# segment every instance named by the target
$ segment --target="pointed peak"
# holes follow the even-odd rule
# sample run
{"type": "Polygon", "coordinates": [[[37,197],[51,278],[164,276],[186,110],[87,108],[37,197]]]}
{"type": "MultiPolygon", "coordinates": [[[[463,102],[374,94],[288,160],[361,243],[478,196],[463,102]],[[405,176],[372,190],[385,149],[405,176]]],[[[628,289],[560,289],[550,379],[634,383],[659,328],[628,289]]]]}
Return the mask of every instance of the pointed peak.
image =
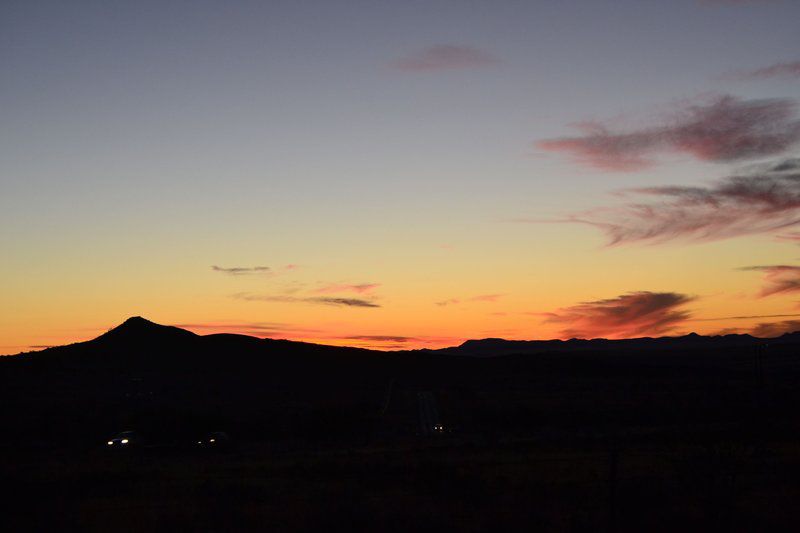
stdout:
{"type": "Polygon", "coordinates": [[[132,316],[124,321],[119,327],[123,326],[146,325],[158,325],[153,322],[146,319],[140,316],[132,316]]]}
{"type": "Polygon", "coordinates": [[[159,324],[155,323],[140,316],[132,316],[124,321],[123,323],[111,329],[110,331],[135,331],[139,332],[157,329],[165,327],[159,324]]]}
{"type": "Polygon", "coordinates": [[[166,335],[172,337],[177,336],[184,337],[195,336],[195,334],[179,328],[157,324],[140,316],[133,316],[124,321],[123,323],[100,336],[99,339],[103,339],[107,340],[112,339],[132,341],[140,341],[151,340],[155,338],[161,338],[166,335]]]}

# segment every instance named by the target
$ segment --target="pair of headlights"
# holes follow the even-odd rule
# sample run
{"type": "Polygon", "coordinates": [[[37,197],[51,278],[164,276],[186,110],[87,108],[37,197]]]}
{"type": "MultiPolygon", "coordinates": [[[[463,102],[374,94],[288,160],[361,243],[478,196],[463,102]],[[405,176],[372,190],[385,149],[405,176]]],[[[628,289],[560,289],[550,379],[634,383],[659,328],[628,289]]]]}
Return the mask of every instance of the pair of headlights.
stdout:
{"type": "MultiPolygon", "coordinates": [[[[122,444],[127,444],[129,443],[129,439],[123,439],[119,441],[122,444]]],[[[114,441],[108,441],[107,444],[108,445],[110,446],[114,444],[114,441]]]]}

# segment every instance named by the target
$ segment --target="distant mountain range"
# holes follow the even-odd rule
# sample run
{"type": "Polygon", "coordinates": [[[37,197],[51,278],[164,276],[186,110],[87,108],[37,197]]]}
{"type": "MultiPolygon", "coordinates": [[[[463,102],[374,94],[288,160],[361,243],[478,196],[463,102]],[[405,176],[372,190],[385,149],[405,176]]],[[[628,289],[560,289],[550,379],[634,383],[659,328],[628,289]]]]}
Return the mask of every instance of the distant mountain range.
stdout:
{"type": "Polygon", "coordinates": [[[434,354],[479,357],[567,352],[597,352],[655,350],[698,350],[707,348],[743,347],[767,344],[800,343],[800,332],[789,333],[777,338],[764,339],[745,334],[733,334],[721,336],[703,336],[693,333],[684,336],[614,340],[603,339],[539,340],[520,341],[491,338],[467,341],[458,346],[436,349],[405,350],[389,352],[359,348],[340,347],[285,340],[265,339],[245,335],[222,334],[199,335],[177,327],[157,324],[139,316],[129,318],[125,322],[92,340],[30,352],[20,353],[18,357],[55,357],[77,354],[87,355],[113,352],[123,354],[135,354],[138,358],[157,353],[213,354],[223,353],[229,356],[239,353],[312,353],[434,354]]]}

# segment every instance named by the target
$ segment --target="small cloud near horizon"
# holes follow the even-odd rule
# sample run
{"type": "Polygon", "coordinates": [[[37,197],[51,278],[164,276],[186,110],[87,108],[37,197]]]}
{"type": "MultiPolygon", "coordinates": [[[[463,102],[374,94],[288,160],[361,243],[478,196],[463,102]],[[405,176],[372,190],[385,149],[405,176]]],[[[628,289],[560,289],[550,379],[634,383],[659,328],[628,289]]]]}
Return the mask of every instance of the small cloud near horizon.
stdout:
{"type": "Polygon", "coordinates": [[[691,314],[681,308],[694,301],[695,297],[673,292],[656,293],[647,291],[641,291],[624,294],[613,298],[585,302],[549,313],[545,313],[547,323],[565,324],[561,334],[562,338],[604,338],[617,339],[648,336],[659,336],[667,334],[691,318],[691,314]]]}
{"type": "Polygon", "coordinates": [[[289,324],[273,322],[211,322],[207,323],[191,323],[171,324],[176,327],[196,332],[226,333],[246,335],[257,337],[273,337],[278,335],[285,336],[301,336],[320,333],[321,330],[306,328],[302,328],[289,324]]]}
{"type": "Polygon", "coordinates": [[[499,60],[487,53],[472,47],[459,45],[448,45],[443,44],[428,47],[404,58],[396,60],[391,63],[392,67],[399,70],[425,72],[485,67],[497,64],[499,60]]]}
{"type": "Polygon", "coordinates": [[[786,321],[768,323],[761,323],[751,329],[750,334],[756,337],[765,338],[770,338],[779,337],[784,334],[800,331],[800,320],[788,320],[786,321]]]}
{"type": "Polygon", "coordinates": [[[664,119],[663,124],[625,131],[615,131],[604,123],[595,121],[583,122],[577,126],[583,131],[583,135],[547,139],[537,142],[536,146],[546,151],[565,153],[578,163],[598,170],[625,172],[641,170],[656,165],[656,156],[666,153],[683,153],[701,161],[716,162],[733,162],[779,154],[800,142],[800,122],[796,114],[796,101],[789,99],[772,99],[744,100],[728,95],[721,95],[703,103],[681,107],[664,119]]]}
{"type": "Polygon", "coordinates": [[[429,348],[440,348],[454,346],[462,343],[465,339],[455,337],[421,336],[383,335],[355,334],[335,337],[336,340],[353,341],[355,347],[384,350],[401,350],[418,349],[422,347],[429,348]]]}
{"type": "Polygon", "coordinates": [[[737,320],[759,319],[770,318],[800,317],[800,313],[786,313],[782,314],[749,315],[715,317],[693,318],[686,320],[693,322],[709,322],[714,321],[737,320]]]}

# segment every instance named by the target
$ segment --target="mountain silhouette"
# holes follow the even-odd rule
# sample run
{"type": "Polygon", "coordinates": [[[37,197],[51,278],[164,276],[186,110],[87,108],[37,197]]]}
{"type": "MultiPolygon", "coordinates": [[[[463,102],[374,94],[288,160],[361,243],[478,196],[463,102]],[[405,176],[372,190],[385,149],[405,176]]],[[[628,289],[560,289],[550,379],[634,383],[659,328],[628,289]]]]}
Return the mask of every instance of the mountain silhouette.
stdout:
{"type": "Polygon", "coordinates": [[[646,337],[614,340],[604,339],[532,340],[507,340],[499,338],[491,338],[466,341],[457,347],[441,349],[442,353],[477,356],[491,356],[532,353],[626,350],[678,350],[693,349],[712,346],[717,347],[749,346],[769,342],[792,342],[799,333],[786,334],[777,339],[762,339],[746,334],[733,334],[721,336],[703,336],[696,333],[691,333],[683,336],[650,338],[646,337]]]}
{"type": "Polygon", "coordinates": [[[468,340],[458,346],[436,349],[403,350],[388,352],[367,349],[332,346],[287,340],[265,339],[244,335],[223,333],[200,335],[178,327],[158,324],[139,316],[133,316],[93,340],[63,346],[51,347],[40,351],[17,354],[26,357],[56,357],[71,354],[77,356],[102,353],[108,356],[137,355],[142,359],[158,354],[167,359],[180,354],[184,356],[234,358],[247,355],[275,355],[296,353],[337,354],[401,354],[450,355],[480,357],[567,352],[590,352],[660,350],[690,350],[708,348],[744,347],[768,343],[800,343],[800,332],[788,333],[774,339],[762,339],[746,334],[732,334],[721,336],[705,336],[693,333],[682,336],[653,338],[647,337],[629,339],[511,340],[492,338],[468,340]]]}
{"type": "Polygon", "coordinates": [[[176,327],[157,324],[139,316],[134,316],[126,320],[121,324],[96,338],[94,342],[110,345],[121,344],[146,344],[173,343],[188,340],[198,336],[192,332],[176,327]]]}

